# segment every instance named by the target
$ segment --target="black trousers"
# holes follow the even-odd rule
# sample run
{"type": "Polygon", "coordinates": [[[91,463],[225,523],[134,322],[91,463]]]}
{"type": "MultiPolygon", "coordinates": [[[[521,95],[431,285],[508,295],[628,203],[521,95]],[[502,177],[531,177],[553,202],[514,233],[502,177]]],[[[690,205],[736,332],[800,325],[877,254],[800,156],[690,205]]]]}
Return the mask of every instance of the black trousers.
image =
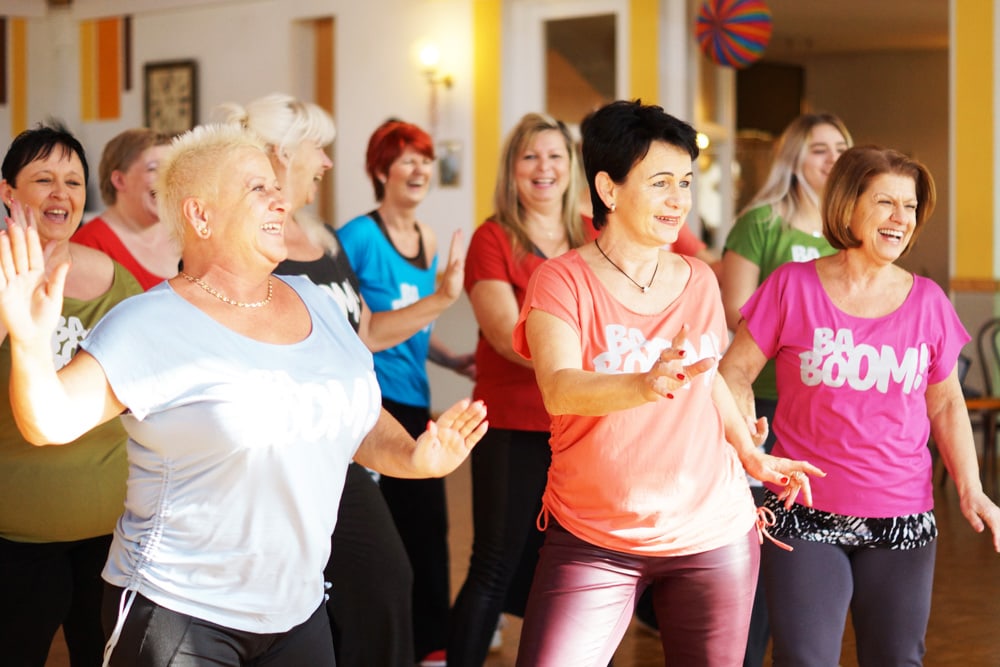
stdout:
{"type": "Polygon", "coordinates": [[[472,452],[472,476],[474,537],[468,574],[452,610],[450,638],[447,651],[449,667],[481,667],[486,658],[499,615],[503,610],[523,617],[531,582],[544,536],[536,527],[551,458],[548,432],[508,430],[491,428],[472,452]]]}
{"type": "MultiPolygon", "coordinates": [[[[415,654],[414,659],[419,660],[432,651],[446,648],[450,600],[448,521],[444,479],[404,479],[382,476],[379,483],[409,558],[413,573],[412,601],[415,654]]],[[[430,414],[427,408],[411,406],[383,399],[383,407],[398,420],[415,439],[426,429],[430,414]]]]}
{"type": "Polygon", "coordinates": [[[10,667],[44,667],[54,635],[62,624],[72,667],[101,667],[105,635],[101,628],[101,604],[103,585],[100,575],[106,561],[111,541],[110,535],[70,542],[38,543],[16,542],[0,538],[0,664],[10,667]]]}
{"type": "Polygon", "coordinates": [[[408,556],[378,484],[362,466],[352,463],[348,469],[336,526],[332,538],[331,555],[325,571],[326,580],[332,583],[327,608],[331,623],[337,663],[341,667],[412,667],[414,658],[413,627],[411,600],[413,577],[408,556]]]}
{"type": "MultiPolygon", "coordinates": [[[[262,634],[236,630],[167,609],[136,593],[109,663],[112,667],[204,667],[208,665],[221,667],[336,667],[328,619],[322,605],[303,623],[285,632],[262,634]]],[[[106,584],[103,606],[103,620],[109,635],[116,623],[123,589],[106,584]]]]}

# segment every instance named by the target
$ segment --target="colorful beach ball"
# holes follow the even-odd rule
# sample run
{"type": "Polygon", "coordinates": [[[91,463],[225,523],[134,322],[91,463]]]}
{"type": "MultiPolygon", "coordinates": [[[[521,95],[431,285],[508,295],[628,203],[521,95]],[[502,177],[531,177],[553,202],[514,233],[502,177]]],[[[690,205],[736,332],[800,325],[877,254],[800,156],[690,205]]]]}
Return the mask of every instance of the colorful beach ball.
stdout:
{"type": "Polygon", "coordinates": [[[743,68],[760,59],[770,39],[772,31],[771,13],[764,0],[705,0],[701,5],[696,21],[695,32],[701,51],[712,60],[722,65],[738,68],[743,68]]]}

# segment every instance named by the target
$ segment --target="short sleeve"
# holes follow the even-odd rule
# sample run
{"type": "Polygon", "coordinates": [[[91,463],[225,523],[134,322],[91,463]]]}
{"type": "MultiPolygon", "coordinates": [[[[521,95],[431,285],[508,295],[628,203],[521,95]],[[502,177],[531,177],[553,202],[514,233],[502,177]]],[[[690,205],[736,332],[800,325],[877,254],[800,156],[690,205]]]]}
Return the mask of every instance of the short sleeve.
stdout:
{"type": "Polygon", "coordinates": [[[934,320],[940,323],[941,336],[928,369],[928,384],[935,384],[946,380],[954,369],[962,349],[971,339],[968,332],[945,294],[937,284],[930,280],[916,275],[913,280],[923,282],[927,291],[926,301],[932,306],[928,309],[936,313],[934,320]]]}
{"type": "Polygon", "coordinates": [[[786,276],[795,265],[791,264],[779,268],[758,287],[744,305],[739,310],[744,319],[749,333],[763,353],[769,360],[777,354],[784,318],[785,289],[787,284],[786,276]]]}
{"type": "Polygon", "coordinates": [[[564,321],[579,335],[581,331],[579,313],[577,309],[579,300],[575,284],[571,279],[571,273],[565,260],[570,256],[579,257],[574,250],[558,258],[544,262],[534,273],[528,285],[526,297],[517,322],[513,331],[513,346],[515,351],[527,360],[532,358],[526,339],[525,324],[527,317],[533,309],[538,309],[553,315],[564,321]]]}
{"type": "Polygon", "coordinates": [[[762,266],[766,246],[765,229],[772,214],[772,208],[768,206],[762,206],[746,212],[736,220],[727,237],[724,250],[734,252],[758,266],[762,266]]]}
{"type": "Polygon", "coordinates": [[[493,220],[487,220],[476,230],[471,239],[466,259],[464,285],[466,292],[469,292],[476,282],[483,280],[498,280],[511,283],[508,267],[508,259],[510,255],[510,243],[501,226],[493,220]]]}

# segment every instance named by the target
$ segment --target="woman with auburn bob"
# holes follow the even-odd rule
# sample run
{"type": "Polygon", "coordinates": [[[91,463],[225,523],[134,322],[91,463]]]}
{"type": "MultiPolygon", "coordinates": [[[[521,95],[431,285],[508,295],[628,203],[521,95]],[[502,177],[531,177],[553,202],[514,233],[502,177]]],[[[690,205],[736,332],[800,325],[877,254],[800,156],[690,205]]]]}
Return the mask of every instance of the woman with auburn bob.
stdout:
{"type": "Polygon", "coordinates": [[[926,444],[932,436],[958,491],[962,513],[977,532],[991,528],[994,547],[1000,552],[1000,509],[983,493],[970,423],[956,372],[957,356],[969,338],[945,293],[931,280],[914,275],[895,264],[912,246],[935,207],[935,183],[924,165],[894,150],[869,146],[847,149],[830,171],[822,208],[824,236],[838,252],[807,263],[787,263],[777,269],[740,310],[744,319],[720,367],[744,415],[753,415],[752,382],[769,358],[776,361],[778,400],[774,424],[776,455],[811,458],[829,474],[813,483],[813,506],[782,502],[783,489],[766,479],[765,507],[777,517],[771,533],[795,548],[788,553],[765,543],[761,564],[772,631],[774,665],[804,667],[836,664],[840,656],[844,624],[849,609],[856,637],[858,663],[864,667],[922,664],[930,608],[937,533],[933,509],[931,454],[926,444]]]}
{"type": "Polygon", "coordinates": [[[154,188],[158,166],[170,143],[170,137],[145,128],[134,128],[120,133],[110,140],[104,149],[99,167],[100,190],[107,208],[101,215],[88,221],[76,231],[73,237],[74,242],[101,250],[127,268],[145,290],[177,274],[180,250],[167,227],[160,224],[154,188]]]}
{"type": "Polygon", "coordinates": [[[523,624],[517,663],[520,667],[607,666],[629,623],[638,595],[651,585],[664,651],[671,663],[728,667],[742,662],[759,557],[756,515],[744,473],[785,486],[789,500],[800,492],[810,499],[806,474],[823,474],[810,464],[772,457],[759,452],[716,366],[728,339],[716,276],[703,261],[662,250],[674,241],[692,206],[692,164],[698,153],[694,128],[655,107],[620,100],[594,111],[582,124],[584,162],[599,236],[594,242],[547,261],[534,272],[514,334],[514,348],[532,360],[544,403],[552,418],[552,457],[540,521],[546,533],[523,624]]]}

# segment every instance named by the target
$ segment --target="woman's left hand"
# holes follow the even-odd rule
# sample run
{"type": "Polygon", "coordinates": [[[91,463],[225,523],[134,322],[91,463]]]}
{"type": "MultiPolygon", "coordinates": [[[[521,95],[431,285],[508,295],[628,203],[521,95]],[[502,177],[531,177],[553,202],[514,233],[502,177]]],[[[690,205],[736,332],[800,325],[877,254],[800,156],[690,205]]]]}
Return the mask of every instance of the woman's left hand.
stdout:
{"type": "Polygon", "coordinates": [[[704,358],[687,365],[683,364],[687,355],[684,347],[689,329],[685,323],[671,342],[671,347],[664,349],[657,360],[643,378],[643,394],[646,400],[653,401],[665,396],[668,400],[674,397],[673,393],[691,382],[693,378],[714,368],[717,362],[714,358],[704,358]]]}
{"type": "Polygon", "coordinates": [[[1000,554],[1000,509],[981,489],[962,496],[960,500],[961,511],[974,530],[980,534],[988,526],[991,532],[994,549],[1000,554]]]}
{"type": "Polygon", "coordinates": [[[461,230],[456,230],[452,235],[447,263],[438,287],[437,292],[453,302],[460,297],[464,284],[464,267],[466,251],[461,230]]]}
{"type": "Polygon", "coordinates": [[[790,508],[801,491],[803,497],[803,502],[807,507],[812,507],[812,496],[809,476],[825,477],[826,473],[817,467],[805,461],[800,461],[766,454],[759,450],[755,450],[741,461],[745,470],[750,476],[763,482],[769,482],[784,487],[778,495],[779,500],[784,500],[786,509],[790,508]]]}
{"type": "Polygon", "coordinates": [[[482,401],[472,401],[464,399],[449,407],[436,421],[430,421],[426,431],[419,436],[416,441],[417,448],[414,454],[414,463],[429,476],[440,477],[448,474],[460,465],[487,431],[486,408],[482,401]]]}

